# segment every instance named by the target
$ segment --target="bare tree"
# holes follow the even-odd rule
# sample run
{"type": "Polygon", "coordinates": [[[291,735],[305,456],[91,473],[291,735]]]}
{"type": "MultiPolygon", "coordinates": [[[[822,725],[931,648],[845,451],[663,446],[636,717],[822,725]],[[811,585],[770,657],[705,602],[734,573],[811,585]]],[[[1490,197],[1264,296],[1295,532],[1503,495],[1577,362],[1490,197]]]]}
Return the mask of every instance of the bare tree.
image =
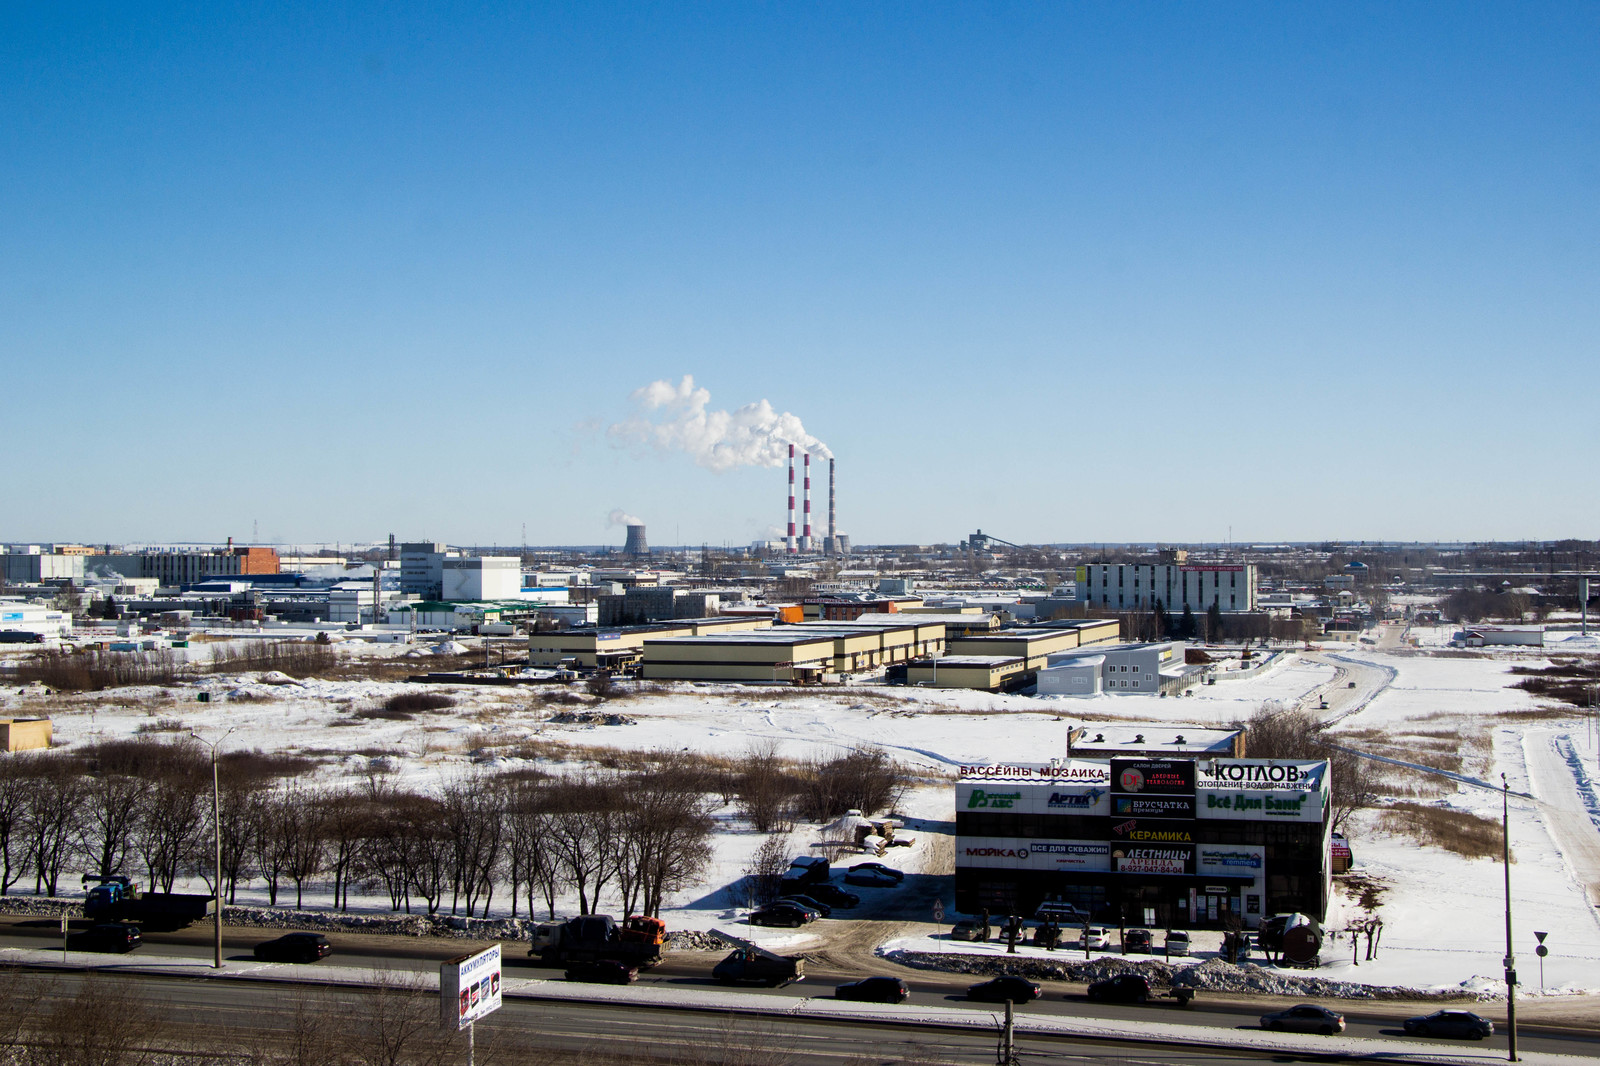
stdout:
{"type": "Polygon", "coordinates": [[[376,988],[350,1000],[340,1024],[346,1036],[343,1060],[353,1066],[436,1066],[446,1060],[451,1048],[451,1041],[439,1028],[438,998],[419,974],[381,974],[376,988]]]}
{"type": "Polygon", "coordinates": [[[556,789],[556,805],[551,823],[551,839],[557,859],[569,887],[578,893],[581,914],[593,913],[605,886],[615,876],[624,813],[618,799],[620,781],[608,778],[567,778],[556,789]]]}
{"type": "Polygon", "coordinates": [[[61,872],[73,857],[77,826],[80,822],[85,794],[84,782],[74,762],[59,756],[47,756],[29,762],[33,774],[27,796],[24,819],[27,835],[28,850],[35,875],[35,893],[57,894],[61,872]]]}
{"type": "Polygon", "coordinates": [[[305,790],[291,784],[282,793],[283,808],[279,824],[286,837],[286,862],[284,871],[295,884],[297,909],[303,906],[304,884],[322,870],[326,851],[326,817],[327,795],[313,790],[305,790]]]}
{"type": "Polygon", "coordinates": [[[758,847],[745,869],[743,881],[747,905],[753,905],[769,902],[777,896],[781,880],[790,860],[788,833],[773,833],[768,835],[758,847]]]}
{"type": "Polygon", "coordinates": [[[82,842],[86,860],[96,874],[107,876],[120,872],[125,864],[135,828],[144,814],[151,786],[149,781],[137,776],[102,771],[87,778],[82,835],[82,842]]]}
{"type": "Polygon", "coordinates": [[[769,740],[750,746],[740,761],[737,791],[740,812],[758,832],[767,833],[781,826],[787,829],[794,788],[774,742],[769,740]]]}
{"type": "Polygon", "coordinates": [[[34,757],[26,753],[19,753],[0,760],[0,895],[7,895],[10,889],[26,872],[29,854],[26,820],[34,757]]]}
{"type": "Polygon", "coordinates": [[[333,875],[334,902],[340,911],[347,910],[350,885],[362,866],[371,829],[372,813],[360,794],[347,790],[328,793],[324,807],[324,829],[327,845],[327,867],[333,875]]]}

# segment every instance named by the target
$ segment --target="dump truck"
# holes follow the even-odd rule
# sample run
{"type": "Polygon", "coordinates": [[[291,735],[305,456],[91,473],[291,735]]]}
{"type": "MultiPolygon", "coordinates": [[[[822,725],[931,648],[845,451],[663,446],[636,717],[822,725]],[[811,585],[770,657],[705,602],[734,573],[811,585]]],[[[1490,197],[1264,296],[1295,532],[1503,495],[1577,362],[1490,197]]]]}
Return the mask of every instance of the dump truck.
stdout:
{"type": "Polygon", "coordinates": [[[745,984],[778,987],[805,979],[804,959],[796,956],[783,956],[763,948],[752,942],[738,938],[717,930],[715,935],[734,944],[735,950],[715,966],[712,972],[714,979],[725,984],[745,984]]]}
{"type": "Polygon", "coordinates": [[[542,923],[534,928],[528,954],[546,965],[560,965],[575,961],[609,960],[640,968],[649,967],[660,961],[666,925],[659,919],[638,915],[629,916],[621,925],[610,915],[585,915],[562,922],[542,923]]]}
{"type": "Polygon", "coordinates": [[[194,894],[143,892],[139,883],[124,875],[84,875],[83,884],[96,886],[87,890],[84,905],[84,917],[100,922],[127,922],[158,930],[178,929],[215,913],[216,899],[211,895],[194,894]]]}

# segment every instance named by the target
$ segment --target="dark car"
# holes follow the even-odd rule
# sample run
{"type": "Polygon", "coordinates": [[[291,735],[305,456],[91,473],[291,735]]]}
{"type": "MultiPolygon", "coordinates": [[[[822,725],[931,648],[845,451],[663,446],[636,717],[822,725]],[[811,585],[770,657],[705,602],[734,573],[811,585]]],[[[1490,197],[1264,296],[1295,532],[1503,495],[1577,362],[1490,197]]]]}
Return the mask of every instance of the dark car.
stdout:
{"type": "Polygon", "coordinates": [[[1027,1003],[1041,995],[1041,988],[1038,984],[1018,976],[1000,976],[985,982],[970,986],[967,991],[967,997],[974,1000],[998,1003],[1008,1001],[1016,1003],[1027,1003]]]}
{"type": "Polygon", "coordinates": [[[1125,954],[1150,954],[1153,949],[1153,934],[1149,929],[1141,928],[1132,928],[1125,931],[1123,937],[1123,949],[1125,954]]]}
{"type": "Polygon", "coordinates": [[[794,891],[835,908],[847,909],[857,906],[862,899],[859,895],[828,882],[808,884],[796,889],[785,888],[785,892],[794,891]]]}
{"type": "Polygon", "coordinates": [[[877,976],[837,986],[835,992],[835,997],[839,999],[894,1004],[902,1003],[909,998],[909,990],[904,981],[895,977],[877,976]]]}
{"type": "Polygon", "coordinates": [[[1288,1009],[1260,1016],[1260,1024],[1263,1029],[1330,1035],[1345,1031],[1345,1020],[1343,1015],[1323,1007],[1310,1004],[1302,1004],[1288,1009]]]}
{"type": "Polygon", "coordinates": [[[320,934],[305,932],[294,932],[254,946],[254,955],[257,960],[297,963],[310,963],[318,961],[331,953],[331,946],[326,937],[320,934]]]}
{"type": "Polygon", "coordinates": [[[1152,997],[1151,988],[1146,977],[1136,974],[1122,974],[1089,984],[1085,995],[1091,1000],[1107,1002],[1136,1003],[1145,1003],[1152,997]]]}
{"type": "Polygon", "coordinates": [[[778,902],[791,902],[813,911],[821,918],[831,917],[832,907],[805,894],[787,894],[779,898],[778,902]]]}
{"type": "Polygon", "coordinates": [[[637,979],[638,969],[616,960],[571,961],[564,975],[566,980],[596,983],[603,983],[625,985],[637,979]]]}
{"type": "Polygon", "coordinates": [[[774,902],[751,912],[747,919],[750,925],[781,925],[797,927],[815,919],[815,913],[793,903],[781,902],[774,902]]]}
{"type": "Polygon", "coordinates": [[[863,887],[878,888],[891,888],[898,887],[901,883],[901,879],[876,869],[852,869],[843,876],[846,884],[863,887]]]}
{"type": "Polygon", "coordinates": [[[882,874],[898,882],[904,880],[905,874],[901,871],[877,862],[867,862],[853,865],[849,870],[850,873],[860,873],[866,871],[871,871],[882,874]]]}
{"type": "Polygon", "coordinates": [[[1463,1010],[1440,1010],[1428,1015],[1409,1018],[1403,1024],[1404,1030],[1408,1035],[1435,1036],[1474,1039],[1484,1039],[1494,1034],[1494,1027],[1491,1021],[1472,1012],[1463,1010]]]}
{"type": "Polygon", "coordinates": [[[70,933],[67,938],[67,947],[79,951],[125,953],[139,946],[142,941],[141,931],[138,927],[111,923],[95,925],[88,929],[70,933]]]}

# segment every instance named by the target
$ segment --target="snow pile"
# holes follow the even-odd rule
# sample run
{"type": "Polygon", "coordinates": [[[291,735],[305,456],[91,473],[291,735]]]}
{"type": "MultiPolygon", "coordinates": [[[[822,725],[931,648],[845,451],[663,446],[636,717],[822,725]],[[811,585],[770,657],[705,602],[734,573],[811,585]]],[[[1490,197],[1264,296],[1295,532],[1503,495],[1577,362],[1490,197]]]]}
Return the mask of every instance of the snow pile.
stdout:
{"type": "Polygon", "coordinates": [[[1289,975],[1250,963],[1232,964],[1214,958],[1181,970],[1172,977],[1172,986],[1217,992],[1262,994],[1293,997],[1360,999],[1387,998],[1414,999],[1453,999],[1476,994],[1478,998],[1493,998],[1464,985],[1456,989],[1425,991],[1402,987],[1370,985],[1306,976],[1289,975]]]}

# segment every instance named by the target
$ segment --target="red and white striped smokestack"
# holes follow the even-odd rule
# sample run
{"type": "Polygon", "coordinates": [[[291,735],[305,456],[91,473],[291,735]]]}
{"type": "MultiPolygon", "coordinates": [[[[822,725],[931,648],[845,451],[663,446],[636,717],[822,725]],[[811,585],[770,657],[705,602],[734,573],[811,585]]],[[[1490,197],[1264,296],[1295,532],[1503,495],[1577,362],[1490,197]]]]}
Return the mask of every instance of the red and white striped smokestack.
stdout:
{"type": "Polygon", "coordinates": [[[830,457],[829,462],[828,520],[828,539],[837,552],[836,507],[835,482],[835,460],[830,457]]]}
{"type": "Polygon", "coordinates": [[[803,536],[801,543],[803,550],[808,551],[812,550],[811,499],[811,477],[810,473],[811,459],[809,451],[804,453],[804,482],[803,486],[804,498],[804,513],[803,536]]]}
{"type": "Polygon", "coordinates": [[[788,475],[787,532],[786,545],[788,554],[794,554],[796,550],[795,493],[795,486],[794,445],[790,444],[788,451],[789,462],[788,475]]]}

